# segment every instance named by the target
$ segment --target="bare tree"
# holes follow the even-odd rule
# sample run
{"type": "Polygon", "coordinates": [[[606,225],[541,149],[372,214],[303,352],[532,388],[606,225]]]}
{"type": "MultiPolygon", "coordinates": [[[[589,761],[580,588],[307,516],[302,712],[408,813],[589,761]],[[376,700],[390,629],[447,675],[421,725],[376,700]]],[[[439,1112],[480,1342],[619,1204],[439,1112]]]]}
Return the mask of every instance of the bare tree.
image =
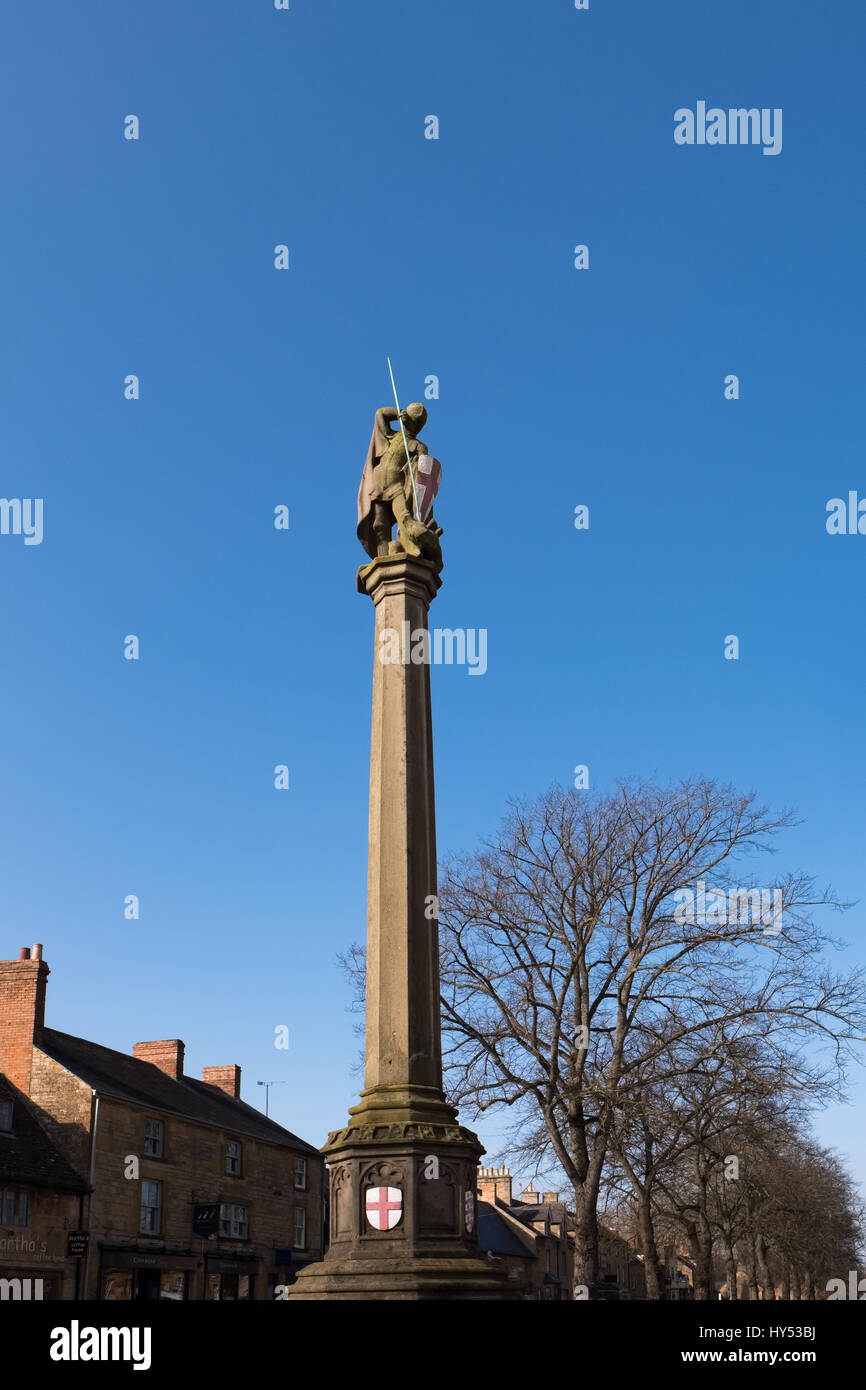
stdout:
{"type": "Polygon", "coordinates": [[[845,1277],[851,1268],[856,1269],[863,1237],[863,1206],[852,1181],[837,1156],[819,1145],[805,1128],[779,1124],[746,1147],[745,1229],[739,1245],[751,1243],[763,1255],[766,1276],[760,1280],[764,1297],[774,1297],[773,1285],[780,1286],[786,1299],[814,1299],[830,1278],[845,1277]]]}
{"type": "MultiPolygon", "coordinates": [[[[748,796],[708,781],[688,781],[672,788],[623,783],[608,797],[552,791],[531,805],[514,804],[499,836],[476,854],[449,863],[440,888],[443,1023],[450,1094],[474,1115],[505,1108],[512,1112],[512,1150],[562,1170],[575,1195],[577,1281],[591,1287],[597,1279],[597,1207],[604,1169],[624,1098],[632,1105],[648,1068],[663,1081],[666,1058],[687,1041],[700,1053],[721,1028],[758,1030],[768,1051],[826,1045],[839,1075],[864,1030],[866,1003],[862,973],[835,975],[822,956],[831,942],[811,916],[818,904],[838,905],[802,874],[775,879],[774,921],[740,910],[755,882],[742,868],[746,856],[768,850],[776,833],[792,822],[789,813],[773,815],[748,796]],[[712,875],[713,909],[688,912],[688,903],[705,902],[712,875]]],[[[695,1236],[706,1250],[707,1233],[701,1228],[695,1236]]]]}
{"type": "Polygon", "coordinates": [[[712,1257],[710,1237],[714,1220],[724,1240],[729,1288],[736,1265],[733,1248],[741,1204],[728,1188],[729,1173],[738,1167],[735,1149],[746,1126],[760,1122],[765,1111],[777,1112],[780,1093],[792,1089],[790,1058],[785,1062],[762,1049],[760,1038],[727,1037],[723,1027],[688,1033],[678,1021],[668,1020],[668,1031],[679,1036],[664,1053],[632,1073],[620,1094],[612,1128],[607,1182],[615,1184],[619,1174],[626,1179],[635,1208],[649,1299],[663,1298],[664,1290],[654,1228],[656,1212],[671,1217],[690,1233],[693,1259],[698,1270],[697,1297],[709,1296],[712,1257]],[[714,1179],[717,1192],[715,1219],[709,1209],[710,1187],[714,1179]]]}

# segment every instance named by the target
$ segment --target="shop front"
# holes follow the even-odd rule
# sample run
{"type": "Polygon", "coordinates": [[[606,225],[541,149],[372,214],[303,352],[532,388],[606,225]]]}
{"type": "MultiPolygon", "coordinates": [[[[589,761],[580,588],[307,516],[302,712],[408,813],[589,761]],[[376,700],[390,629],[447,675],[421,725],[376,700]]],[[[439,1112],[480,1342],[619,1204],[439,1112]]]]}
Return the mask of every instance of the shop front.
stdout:
{"type": "MultiPolygon", "coordinates": [[[[205,1285],[204,1298],[208,1301],[246,1301],[254,1299],[257,1293],[256,1280],[261,1261],[259,1257],[247,1255],[232,1256],[220,1253],[205,1256],[205,1285]]],[[[259,1297],[263,1296],[263,1291],[259,1290],[259,1297]]]]}
{"type": "Polygon", "coordinates": [[[66,1256],[63,1235],[57,1235],[53,1250],[48,1240],[29,1237],[24,1234],[11,1236],[3,1231],[0,1235],[0,1300],[29,1301],[73,1300],[77,1292],[77,1261],[66,1256]]]}
{"type": "Polygon", "coordinates": [[[6,1265],[0,1264],[0,1301],[42,1301],[72,1299],[75,1295],[75,1272],[55,1267],[49,1264],[33,1265],[24,1264],[6,1265]]]}
{"type": "Polygon", "coordinates": [[[113,1248],[102,1245],[99,1284],[101,1299],[108,1301],[185,1301],[195,1296],[193,1287],[196,1269],[200,1262],[190,1251],[140,1250],[127,1247],[113,1248]]]}

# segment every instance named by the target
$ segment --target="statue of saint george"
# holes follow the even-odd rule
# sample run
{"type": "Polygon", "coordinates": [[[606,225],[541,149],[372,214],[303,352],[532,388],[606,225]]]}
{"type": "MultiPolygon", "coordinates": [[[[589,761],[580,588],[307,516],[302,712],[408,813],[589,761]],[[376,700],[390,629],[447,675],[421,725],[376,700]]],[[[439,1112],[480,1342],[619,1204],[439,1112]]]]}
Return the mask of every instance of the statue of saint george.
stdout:
{"type": "Polygon", "coordinates": [[[431,513],[441,474],[441,464],[429,455],[419,435],[427,420],[427,411],[421,403],[413,403],[399,414],[395,407],[382,407],[377,411],[358,496],[358,536],[370,557],[404,553],[433,560],[438,572],[443,567],[439,538],[442,532],[431,513]],[[397,540],[390,539],[396,522],[397,540]],[[393,429],[392,422],[402,422],[402,428],[393,429]]]}

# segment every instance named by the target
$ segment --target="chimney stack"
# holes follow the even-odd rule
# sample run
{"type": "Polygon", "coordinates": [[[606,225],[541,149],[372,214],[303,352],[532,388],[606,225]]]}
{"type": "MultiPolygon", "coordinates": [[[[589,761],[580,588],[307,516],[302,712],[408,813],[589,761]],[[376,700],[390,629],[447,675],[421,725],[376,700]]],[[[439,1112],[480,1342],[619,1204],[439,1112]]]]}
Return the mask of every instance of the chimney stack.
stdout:
{"type": "Polygon", "coordinates": [[[219,1089],[235,1100],[240,1099],[241,1073],[241,1066],[234,1065],[206,1067],[202,1069],[202,1081],[219,1089]]]}
{"type": "Polygon", "coordinates": [[[49,968],[42,958],[42,944],[33,947],[33,958],[29,948],[21,947],[18,960],[0,960],[0,1072],[5,1073],[11,1082],[26,1095],[30,1093],[33,1046],[40,1047],[43,1038],[46,986],[49,968]]]}
{"type": "Polygon", "coordinates": [[[180,1039],[140,1042],[133,1045],[133,1055],[136,1059],[153,1064],[167,1075],[177,1080],[183,1079],[183,1072],[185,1045],[180,1039]]]}
{"type": "Polygon", "coordinates": [[[521,1203],[524,1205],[536,1205],[540,1204],[540,1194],[534,1190],[531,1182],[521,1195],[521,1203]]]}
{"type": "Polygon", "coordinates": [[[478,1168],[478,1195],[481,1200],[493,1202],[497,1199],[510,1206],[512,1195],[512,1178],[509,1170],[504,1164],[498,1167],[478,1168]]]}

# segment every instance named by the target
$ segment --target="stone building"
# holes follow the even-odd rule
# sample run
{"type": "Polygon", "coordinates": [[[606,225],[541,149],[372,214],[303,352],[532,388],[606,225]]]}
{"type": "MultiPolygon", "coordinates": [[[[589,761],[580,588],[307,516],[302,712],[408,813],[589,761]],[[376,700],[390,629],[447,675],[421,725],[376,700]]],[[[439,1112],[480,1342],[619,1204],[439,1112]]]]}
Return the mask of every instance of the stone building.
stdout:
{"type": "Polygon", "coordinates": [[[512,1175],[507,1167],[501,1165],[497,1168],[480,1168],[478,1172],[479,1224],[479,1243],[491,1258],[501,1260],[512,1276],[526,1278],[528,1298],[558,1301],[572,1300],[574,1269],[571,1217],[556,1192],[535,1193],[530,1185],[515,1202],[512,1196],[512,1175]]]}
{"type": "Polygon", "coordinates": [[[634,1242],[604,1224],[599,1223],[598,1234],[599,1277],[594,1297],[609,1300],[643,1300],[646,1295],[646,1286],[643,1259],[634,1242]]]}
{"type": "Polygon", "coordinates": [[[70,1252],[70,1233],[79,1230],[89,1187],[47,1135],[26,1097],[4,1077],[0,1075],[0,1299],[43,1300],[76,1298],[80,1263],[70,1252]]]}
{"type": "Polygon", "coordinates": [[[205,1067],[201,1081],[183,1074],[184,1043],[177,1039],[135,1043],[132,1057],[44,1026],[47,969],[40,946],[23,949],[17,961],[0,961],[0,1071],[22,1092],[52,1142],[91,1191],[83,1199],[80,1226],[90,1237],[80,1276],[84,1297],[92,1299],[208,1299],[229,1301],[273,1297],[275,1286],[291,1282],[299,1268],[322,1257],[324,1162],[316,1149],[240,1100],[240,1067],[205,1067]]]}

